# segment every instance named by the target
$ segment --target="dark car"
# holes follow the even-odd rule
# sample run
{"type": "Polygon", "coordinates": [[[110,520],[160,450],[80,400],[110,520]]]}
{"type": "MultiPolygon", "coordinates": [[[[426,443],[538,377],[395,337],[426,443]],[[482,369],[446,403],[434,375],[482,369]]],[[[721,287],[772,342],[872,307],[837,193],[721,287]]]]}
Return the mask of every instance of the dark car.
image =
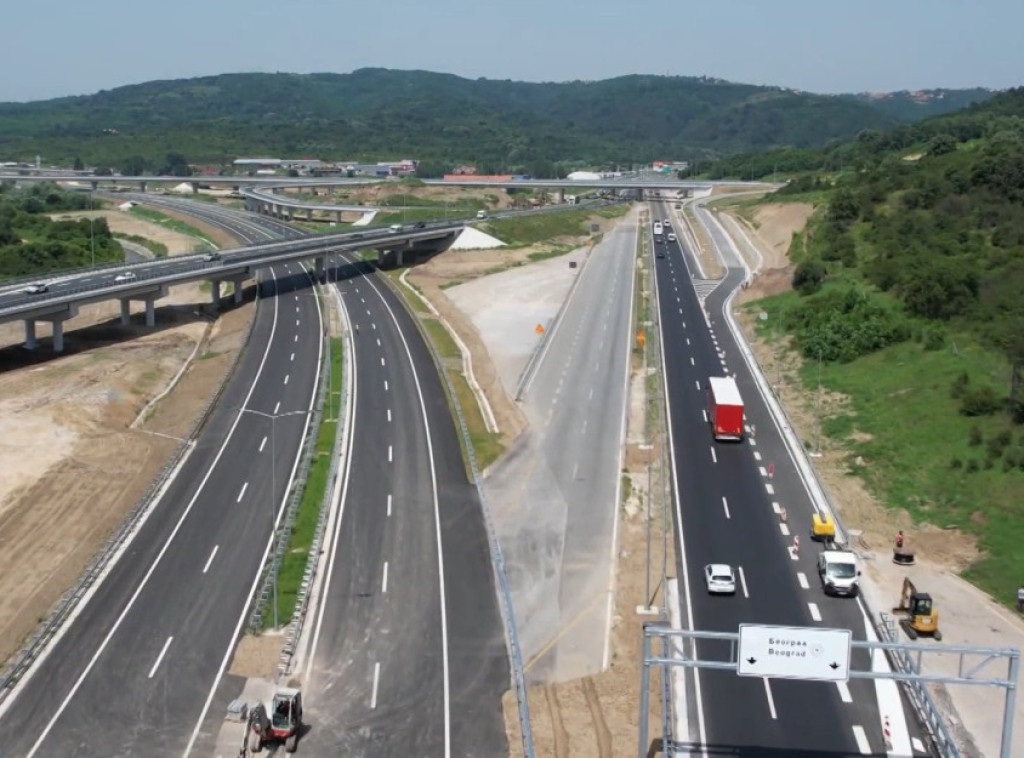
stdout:
{"type": "Polygon", "coordinates": [[[426,228],[426,223],[422,221],[415,223],[414,229],[421,229],[426,228]]]}

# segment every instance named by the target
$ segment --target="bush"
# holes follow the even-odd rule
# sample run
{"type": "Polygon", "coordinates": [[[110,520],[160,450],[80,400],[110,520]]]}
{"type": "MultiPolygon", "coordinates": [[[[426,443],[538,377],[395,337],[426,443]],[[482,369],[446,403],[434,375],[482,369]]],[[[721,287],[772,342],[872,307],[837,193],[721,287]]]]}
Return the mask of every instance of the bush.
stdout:
{"type": "Polygon", "coordinates": [[[952,383],[950,389],[950,397],[954,399],[958,399],[963,397],[970,383],[969,376],[966,371],[960,374],[952,383]]]}
{"type": "Polygon", "coordinates": [[[979,465],[976,459],[968,459],[966,466],[966,471],[969,473],[976,473],[979,469],[979,465]]]}
{"type": "Polygon", "coordinates": [[[949,466],[950,468],[955,470],[963,468],[963,461],[958,457],[954,456],[950,461],[949,466]]]}
{"type": "Polygon", "coordinates": [[[816,293],[821,287],[826,277],[826,269],[822,263],[814,260],[800,262],[795,268],[792,281],[792,286],[803,295],[810,295],[816,293]]]}
{"type": "Polygon", "coordinates": [[[971,389],[965,393],[961,401],[960,413],[965,416],[974,417],[991,415],[1001,409],[1002,402],[993,389],[988,385],[971,389]]]}
{"type": "Polygon", "coordinates": [[[922,346],[925,351],[934,351],[942,349],[945,346],[946,338],[945,332],[939,327],[932,327],[925,329],[922,335],[922,346]]]}
{"type": "Polygon", "coordinates": [[[906,320],[899,311],[881,297],[855,287],[821,292],[801,302],[786,313],[786,325],[793,333],[803,355],[808,358],[829,361],[847,362],[908,338],[910,331],[906,320]]]}
{"type": "Polygon", "coordinates": [[[983,436],[981,430],[976,425],[970,429],[968,442],[969,446],[978,446],[982,444],[983,440],[983,436]]]}
{"type": "Polygon", "coordinates": [[[1009,430],[1003,430],[989,439],[987,445],[987,452],[990,457],[997,458],[1001,456],[1004,451],[1010,444],[1012,440],[1009,430]]]}

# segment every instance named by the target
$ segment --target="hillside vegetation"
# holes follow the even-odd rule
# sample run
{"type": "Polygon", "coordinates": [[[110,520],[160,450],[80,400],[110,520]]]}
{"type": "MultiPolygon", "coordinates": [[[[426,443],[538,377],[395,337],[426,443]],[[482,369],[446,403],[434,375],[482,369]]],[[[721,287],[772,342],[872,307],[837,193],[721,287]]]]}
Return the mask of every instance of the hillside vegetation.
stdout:
{"type": "Polygon", "coordinates": [[[807,381],[816,384],[819,364],[826,386],[850,396],[850,409],[825,423],[825,430],[852,448],[851,469],[864,477],[884,501],[940,526],[954,526],[978,535],[986,556],[968,572],[984,587],[1005,600],[1024,575],[1024,437],[1024,92],[1021,88],[959,113],[886,132],[867,133],[850,143],[800,155],[820,170],[795,177],[779,194],[814,200],[819,208],[811,226],[792,243],[795,292],[761,302],[775,328],[781,325],[808,361],[807,381]],[[836,156],[843,156],[845,171],[837,171],[836,156]]]}
{"type": "Polygon", "coordinates": [[[704,78],[633,75],[600,81],[534,83],[465,78],[428,72],[364,69],[348,74],[234,74],[132,85],[90,95],[29,103],[0,103],[0,158],[30,160],[39,153],[48,161],[74,161],[118,168],[131,157],[134,167],[159,170],[169,149],[196,163],[226,164],[240,155],[269,154],[351,160],[413,157],[423,160],[425,173],[437,173],[461,162],[476,162],[485,171],[520,169],[541,177],[555,172],[555,161],[568,165],[607,165],[727,153],[780,146],[813,147],[869,129],[887,128],[912,115],[886,112],[885,106],[908,100],[899,93],[884,102],[856,97],[823,96],[704,78]]]}
{"type": "Polygon", "coordinates": [[[89,196],[64,191],[51,184],[39,183],[26,188],[12,189],[0,184],[0,281],[8,278],[35,275],[46,276],[65,270],[90,266],[94,259],[97,264],[122,260],[123,252],[112,236],[105,218],[57,221],[51,220],[48,214],[66,211],[84,210],[92,208],[89,196]]]}

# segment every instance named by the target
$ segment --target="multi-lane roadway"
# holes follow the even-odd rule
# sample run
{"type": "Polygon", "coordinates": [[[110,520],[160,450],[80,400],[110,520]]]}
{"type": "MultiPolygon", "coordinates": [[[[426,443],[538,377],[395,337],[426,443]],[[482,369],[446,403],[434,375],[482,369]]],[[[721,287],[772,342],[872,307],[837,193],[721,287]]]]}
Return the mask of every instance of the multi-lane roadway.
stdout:
{"type": "MultiPolygon", "coordinates": [[[[849,628],[857,639],[865,639],[870,622],[860,601],[825,597],[814,569],[815,552],[809,543],[792,552],[793,536],[805,536],[814,508],[725,319],[726,302],[747,274],[724,240],[714,238],[728,266],[718,286],[694,285],[701,277],[692,254],[676,241],[656,245],[663,255],[655,260],[677,507],[679,571],[684,625],[697,630],[736,632],[740,623],[849,628]],[[715,444],[709,432],[706,413],[706,386],[709,375],[734,375],[745,399],[748,433],[743,444],[715,444]],[[703,568],[708,563],[728,563],[737,569],[739,585],[735,597],[710,596],[704,588],[703,568]],[[788,523],[779,516],[782,509],[788,513],[788,523]]],[[[690,740],[706,754],[769,755],[885,755],[881,724],[885,715],[894,723],[907,717],[893,682],[877,685],[865,680],[831,683],[741,678],[730,672],[698,671],[688,679],[690,740]]],[[[727,658],[729,653],[706,641],[697,647],[707,657],[727,658]]],[[[854,654],[854,667],[871,668],[865,653],[854,654]]],[[[669,219],[668,206],[654,205],[655,217],[669,219]]]]}

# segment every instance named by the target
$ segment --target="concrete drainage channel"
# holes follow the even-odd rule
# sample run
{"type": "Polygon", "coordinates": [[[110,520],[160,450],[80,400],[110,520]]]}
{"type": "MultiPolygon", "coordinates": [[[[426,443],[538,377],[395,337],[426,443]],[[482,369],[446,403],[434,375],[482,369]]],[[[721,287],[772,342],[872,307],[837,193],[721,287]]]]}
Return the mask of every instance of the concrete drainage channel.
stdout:
{"type": "Polygon", "coordinates": [[[140,498],[113,535],[99,551],[70,590],[62,596],[49,616],[8,666],[0,680],[0,705],[7,698],[38,660],[52,642],[61,635],[65,624],[92,595],[125,549],[136,532],[149,515],[193,449],[195,441],[237,367],[251,336],[259,304],[258,287],[256,303],[244,329],[243,339],[230,366],[226,369],[218,385],[197,417],[188,433],[146,491],[140,498]]]}

